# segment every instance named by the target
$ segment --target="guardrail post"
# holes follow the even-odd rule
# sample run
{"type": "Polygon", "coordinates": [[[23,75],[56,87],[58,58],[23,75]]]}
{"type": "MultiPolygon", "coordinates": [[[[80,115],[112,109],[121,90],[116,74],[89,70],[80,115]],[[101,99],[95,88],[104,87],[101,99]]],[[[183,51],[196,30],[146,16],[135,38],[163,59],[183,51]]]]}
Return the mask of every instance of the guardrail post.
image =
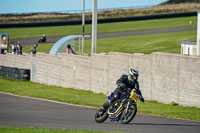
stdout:
{"type": "Polygon", "coordinates": [[[36,55],[34,53],[32,56],[32,68],[31,77],[33,82],[36,82],[36,55]]]}

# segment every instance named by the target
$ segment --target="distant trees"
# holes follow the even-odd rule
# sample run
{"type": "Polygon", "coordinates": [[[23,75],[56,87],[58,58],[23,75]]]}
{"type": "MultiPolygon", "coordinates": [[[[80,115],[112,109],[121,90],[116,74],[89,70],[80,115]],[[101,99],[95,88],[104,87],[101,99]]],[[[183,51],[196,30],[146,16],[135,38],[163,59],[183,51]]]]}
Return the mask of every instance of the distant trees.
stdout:
{"type": "Polygon", "coordinates": [[[174,4],[187,3],[200,3],[200,0],[168,0],[167,2],[163,2],[162,5],[165,4],[174,4]]]}

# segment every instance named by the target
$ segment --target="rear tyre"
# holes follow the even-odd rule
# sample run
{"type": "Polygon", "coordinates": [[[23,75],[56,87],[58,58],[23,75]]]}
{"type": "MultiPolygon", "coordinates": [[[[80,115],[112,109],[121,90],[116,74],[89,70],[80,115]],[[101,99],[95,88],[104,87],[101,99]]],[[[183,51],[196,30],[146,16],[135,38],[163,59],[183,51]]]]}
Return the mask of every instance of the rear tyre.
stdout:
{"type": "Polygon", "coordinates": [[[124,109],[124,113],[123,111],[121,118],[121,123],[123,124],[127,124],[132,121],[135,116],[137,112],[137,106],[136,105],[133,105],[129,106],[129,108],[126,114],[124,109]]]}
{"type": "Polygon", "coordinates": [[[95,115],[95,121],[98,123],[102,123],[108,118],[108,114],[107,111],[102,113],[98,110],[95,115]]]}

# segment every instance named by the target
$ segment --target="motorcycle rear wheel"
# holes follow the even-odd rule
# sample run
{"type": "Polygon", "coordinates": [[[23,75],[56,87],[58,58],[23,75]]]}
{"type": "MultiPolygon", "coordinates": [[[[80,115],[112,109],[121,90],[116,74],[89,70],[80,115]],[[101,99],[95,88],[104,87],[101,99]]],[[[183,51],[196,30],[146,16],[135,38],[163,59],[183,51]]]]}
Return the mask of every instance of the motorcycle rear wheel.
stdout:
{"type": "Polygon", "coordinates": [[[108,118],[108,114],[107,111],[105,112],[101,115],[100,114],[99,110],[98,110],[95,115],[95,121],[98,123],[102,123],[108,118]]]}
{"type": "Polygon", "coordinates": [[[137,112],[137,106],[136,105],[133,105],[129,106],[129,108],[127,114],[125,114],[125,109],[124,112],[122,113],[121,120],[122,125],[123,124],[127,124],[132,121],[135,116],[137,112]]]}

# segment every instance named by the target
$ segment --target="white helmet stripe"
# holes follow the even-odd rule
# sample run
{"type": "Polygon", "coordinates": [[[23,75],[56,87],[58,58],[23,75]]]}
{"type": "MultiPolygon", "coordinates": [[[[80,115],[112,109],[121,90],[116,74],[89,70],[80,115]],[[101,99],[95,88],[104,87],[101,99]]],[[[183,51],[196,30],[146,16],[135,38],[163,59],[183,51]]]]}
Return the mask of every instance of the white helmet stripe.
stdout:
{"type": "Polygon", "coordinates": [[[131,75],[134,75],[138,73],[138,71],[133,69],[130,69],[129,72],[131,75]]]}

